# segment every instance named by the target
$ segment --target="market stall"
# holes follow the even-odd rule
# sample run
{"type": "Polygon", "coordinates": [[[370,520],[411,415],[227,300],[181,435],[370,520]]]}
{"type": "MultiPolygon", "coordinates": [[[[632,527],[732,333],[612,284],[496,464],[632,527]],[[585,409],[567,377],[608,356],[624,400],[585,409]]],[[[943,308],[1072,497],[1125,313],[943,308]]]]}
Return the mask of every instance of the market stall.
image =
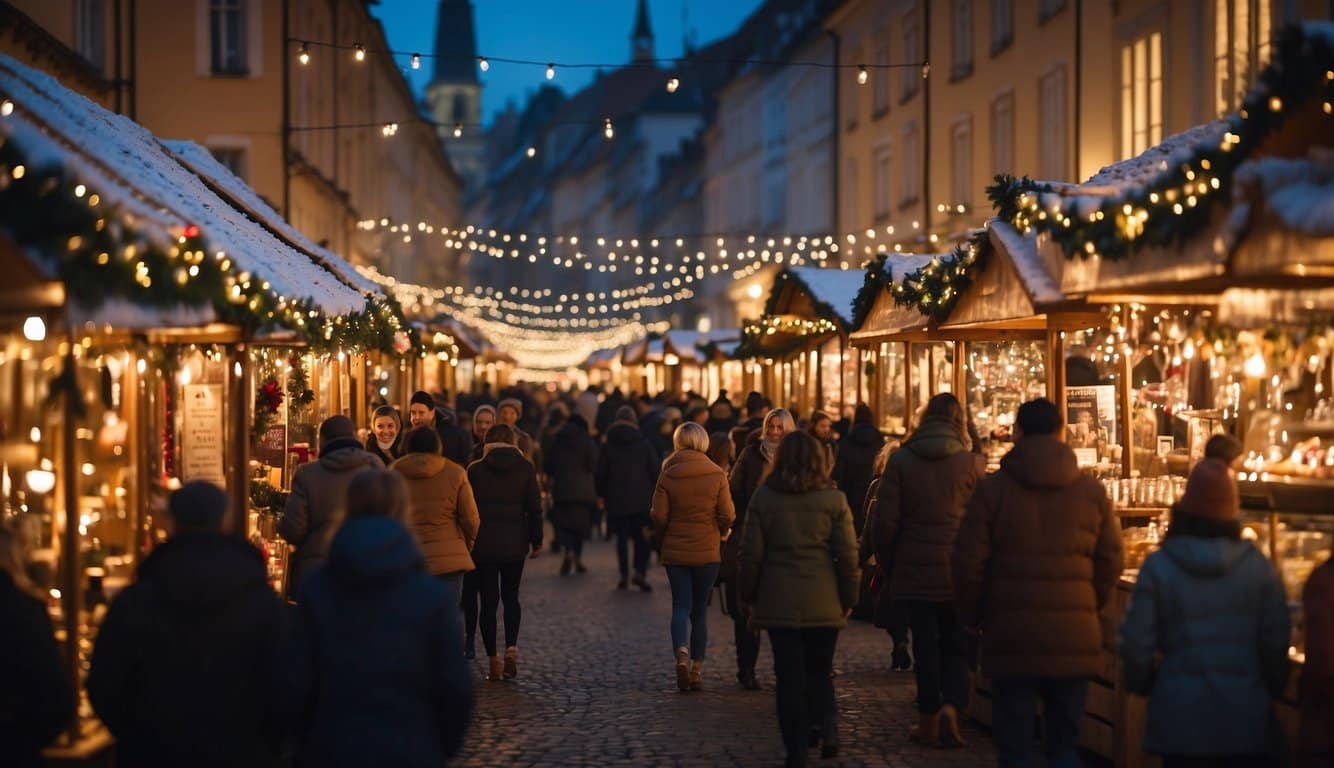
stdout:
{"type": "Polygon", "coordinates": [[[741,339],[741,329],[718,329],[701,334],[696,344],[701,361],[703,382],[700,392],[710,402],[725,390],[731,398],[740,397],[754,388],[749,382],[746,363],[734,358],[741,339]]]}

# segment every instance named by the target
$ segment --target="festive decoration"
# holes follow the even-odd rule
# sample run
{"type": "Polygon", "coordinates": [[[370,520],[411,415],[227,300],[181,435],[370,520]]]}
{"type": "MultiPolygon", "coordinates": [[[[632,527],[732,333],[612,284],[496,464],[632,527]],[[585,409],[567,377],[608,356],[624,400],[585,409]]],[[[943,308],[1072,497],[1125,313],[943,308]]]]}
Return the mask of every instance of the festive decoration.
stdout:
{"type": "Polygon", "coordinates": [[[975,270],[984,269],[992,254],[993,247],[985,229],[973,232],[968,239],[948,254],[907,275],[893,286],[893,297],[897,306],[909,306],[938,323],[947,318],[959,298],[973,282],[975,270]]]}
{"type": "Polygon", "coordinates": [[[275,488],[267,482],[260,480],[255,480],[250,483],[250,504],[251,508],[266,514],[277,516],[281,514],[285,506],[289,493],[275,488]]]}
{"type": "Polygon", "coordinates": [[[257,444],[276,421],[284,396],[281,386],[276,377],[268,377],[257,389],[254,403],[251,436],[251,444],[257,444]]]}
{"type": "Polygon", "coordinates": [[[289,370],[287,376],[286,391],[288,407],[288,424],[302,424],[307,422],[306,412],[309,405],[314,401],[315,393],[309,386],[309,379],[307,371],[299,353],[293,353],[288,360],[289,370]]]}

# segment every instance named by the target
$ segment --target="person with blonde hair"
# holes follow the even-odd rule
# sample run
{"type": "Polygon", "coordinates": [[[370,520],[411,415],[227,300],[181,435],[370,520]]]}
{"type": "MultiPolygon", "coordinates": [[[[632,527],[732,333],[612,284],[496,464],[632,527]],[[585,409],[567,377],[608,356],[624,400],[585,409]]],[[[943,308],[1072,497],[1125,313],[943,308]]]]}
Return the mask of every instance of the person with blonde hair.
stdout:
{"type": "Polygon", "coordinates": [[[306,581],[285,650],[282,682],[297,728],[297,765],[441,765],[459,750],[474,704],[472,676],[461,655],[461,632],[456,591],[427,571],[425,558],[407,527],[400,522],[407,514],[410,493],[401,473],[371,468],[352,477],[347,492],[347,518],[330,544],[327,564],[306,581]]]}
{"type": "Polygon", "coordinates": [[[0,687],[0,751],[15,768],[34,768],[41,764],[41,749],[50,742],[67,726],[74,714],[74,696],[60,660],[52,624],[41,594],[28,579],[18,536],[0,524],[0,680],[5,681],[0,687]]]}
{"type": "Polygon", "coordinates": [[[371,433],[367,437],[365,445],[366,451],[376,456],[386,466],[397,457],[401,443],[402,424],[401,415],[395,407],[383,404],[374,411],[371,424],[371,433]]]}
{"type": "Polygon", "coordinates": [[[677,686],[682,691],[702,689],[702,670],[707,648],[707,613],[708,595],[716,580],[720,562],[720,542],[731,528],[735,517],[727,476],[708,456],[709,438],[703,427],[694,422],[684,422],[673,433],[673,451],[664,463],[652,497],[651,516],[655,540],[661,544],[661,560],[666,569],[672,594],[671,639],[675,657],[677,686]],[[690,630],[687,645],[687,622],[690,630]]]}

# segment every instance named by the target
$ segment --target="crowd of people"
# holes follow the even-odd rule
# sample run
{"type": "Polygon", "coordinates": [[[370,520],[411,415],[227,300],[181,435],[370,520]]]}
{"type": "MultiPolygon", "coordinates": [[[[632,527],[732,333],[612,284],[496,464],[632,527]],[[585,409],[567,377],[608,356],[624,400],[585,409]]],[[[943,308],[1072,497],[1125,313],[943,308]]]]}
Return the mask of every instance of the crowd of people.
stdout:
{"type": "MultiPolygon", "coordinates": [[[[519,676],[520,586],[526,562],[542,554],[549,524],[560,577],[581,577],[587,541],[616,538],[616,589],[652,592],[647,573],[655,552],[670,585],[670,668],[681,693],[704,689],[709,597],[718,585],[733,630],[737,685],[755,691],[762,632],[772,651],[778,724],[789,767],[805,765],[813,748],[828,759],[841,751],[833,669],[838,635],[852,616],[872,621],[890,637],[892,669],[914,673],[919,717],[905,738],[940,749],[964,745],[960,723],[977,665],[992,681],[992,731],[1000,766],[1031,765],[1039,703],[1046,765],[1073,767],[1089,679],[1105,673],[1104,650],[1119,652],[1127,688],[1150,698],[1145,747],[1168,765],[1269,765],[1284,748],[1269,708],[1288,680],[1289,617],[1282,586],[1269,561],[1241,535],[1233,449],[1218,440],[1191,473],[1162,547],[1145,561],[1121,627],[1110,626],[1105,609],[1123,568],[1120,524],[1100,483],[1080,471],[1055,404],[1041,399],[1022,404],[1015,418],[1014,446],[988,476],[962,405],[948,392],[930,399],[903,440],[886,439],[866,404],[839,418],[818,411],[803,419],[752,391],[738,410],[724,392],[713,400],[521,388],[448,399],[417,391],[405,413],[383,404],[362,429],[345,416],[330,416],[318,428],[319,458],[296,469],[278,530],[293,547],[286,602],[273,592],[259,551],[227,530],[227,496],[212,484],[189,482],[169,498],[170,537],[141,562],[135,582],[115,598],[98,633],[85,686],[93,709],[114,735],[122,765],[442,765],[461,748],[475,698],[471,666],[479,627],[489,682],[519,676]]],[[[59,664],[50,619],[27,577],[17,537],[0,526],[0,754],[30,766],[73,714],[75,696],[59,664]]],[[[1303,716],[1297,752],[1312,765],[1334,765],[1334,560],[1315,570],[1305,594],[1307,654],[1300,694],[1303,716]]]]}

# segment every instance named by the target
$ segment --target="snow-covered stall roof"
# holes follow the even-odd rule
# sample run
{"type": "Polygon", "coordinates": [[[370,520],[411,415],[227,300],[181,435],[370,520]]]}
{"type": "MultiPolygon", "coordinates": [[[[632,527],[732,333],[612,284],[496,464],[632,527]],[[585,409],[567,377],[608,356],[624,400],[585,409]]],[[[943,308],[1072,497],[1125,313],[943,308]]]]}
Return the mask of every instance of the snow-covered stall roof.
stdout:
{"type": "Polygon", "coordinates": [[[63,86],[52,77],[0,54],[0,89],[15,102],[14,112],[0,123],[0,132],[23,149],[34,166],[57,164],[97,191],[105,203],[129,214],[148,236],[165,245],[186,226],[198,225],[210,251],[224,251],[240,271],[246,271],[269,283],[275,292],[288,298],[313,300],[326,313],[338,315],[365,310],[366,298],[345,279],[282,240],[211,191],[199,177],[170,154],[147,129],[124,117],[110,112],[63,86]]]}
{"type": "Polygon", "coordinates": [[[666,331],[666,337],[673,351],[683,362],[698,363],[701,355],[697,346],[702,335],[697,331],[679,329],[666,331]]]}
{"type": "MultiPolygon", "coordinates": [[[[871,298],[871,308],[859,327],[849,335],[853,344],[876,341],[889,334],[924,326],[927,321],[923,315],[911,307],[900,307],[896,305],[892,292],[894,285],[903,283],[904,279],[946,254],[893,253],[888,255],[882,268],[887,278],[876,295],[871,298]]],[[[866,285],[865,274],[862,272],[862,285],[866,285]]]]}
{"type": "Polygon", "coordinates": [[[609,367],[617,356],[621,354],[621,348],[617,347],[612,347],[595,351],[589,355],[581,367],[586,368],[605,368],[609,367]]]}
{"type": "Polygon", "coordinates": [[[827,304],[836,312],[846,327],[852,324],[853,303],[864,281],[863,273],[858,270],[828,269],[813,267],[788,267],[785,271],[801,282],[809,292],[814,300],[827,304]]]}

